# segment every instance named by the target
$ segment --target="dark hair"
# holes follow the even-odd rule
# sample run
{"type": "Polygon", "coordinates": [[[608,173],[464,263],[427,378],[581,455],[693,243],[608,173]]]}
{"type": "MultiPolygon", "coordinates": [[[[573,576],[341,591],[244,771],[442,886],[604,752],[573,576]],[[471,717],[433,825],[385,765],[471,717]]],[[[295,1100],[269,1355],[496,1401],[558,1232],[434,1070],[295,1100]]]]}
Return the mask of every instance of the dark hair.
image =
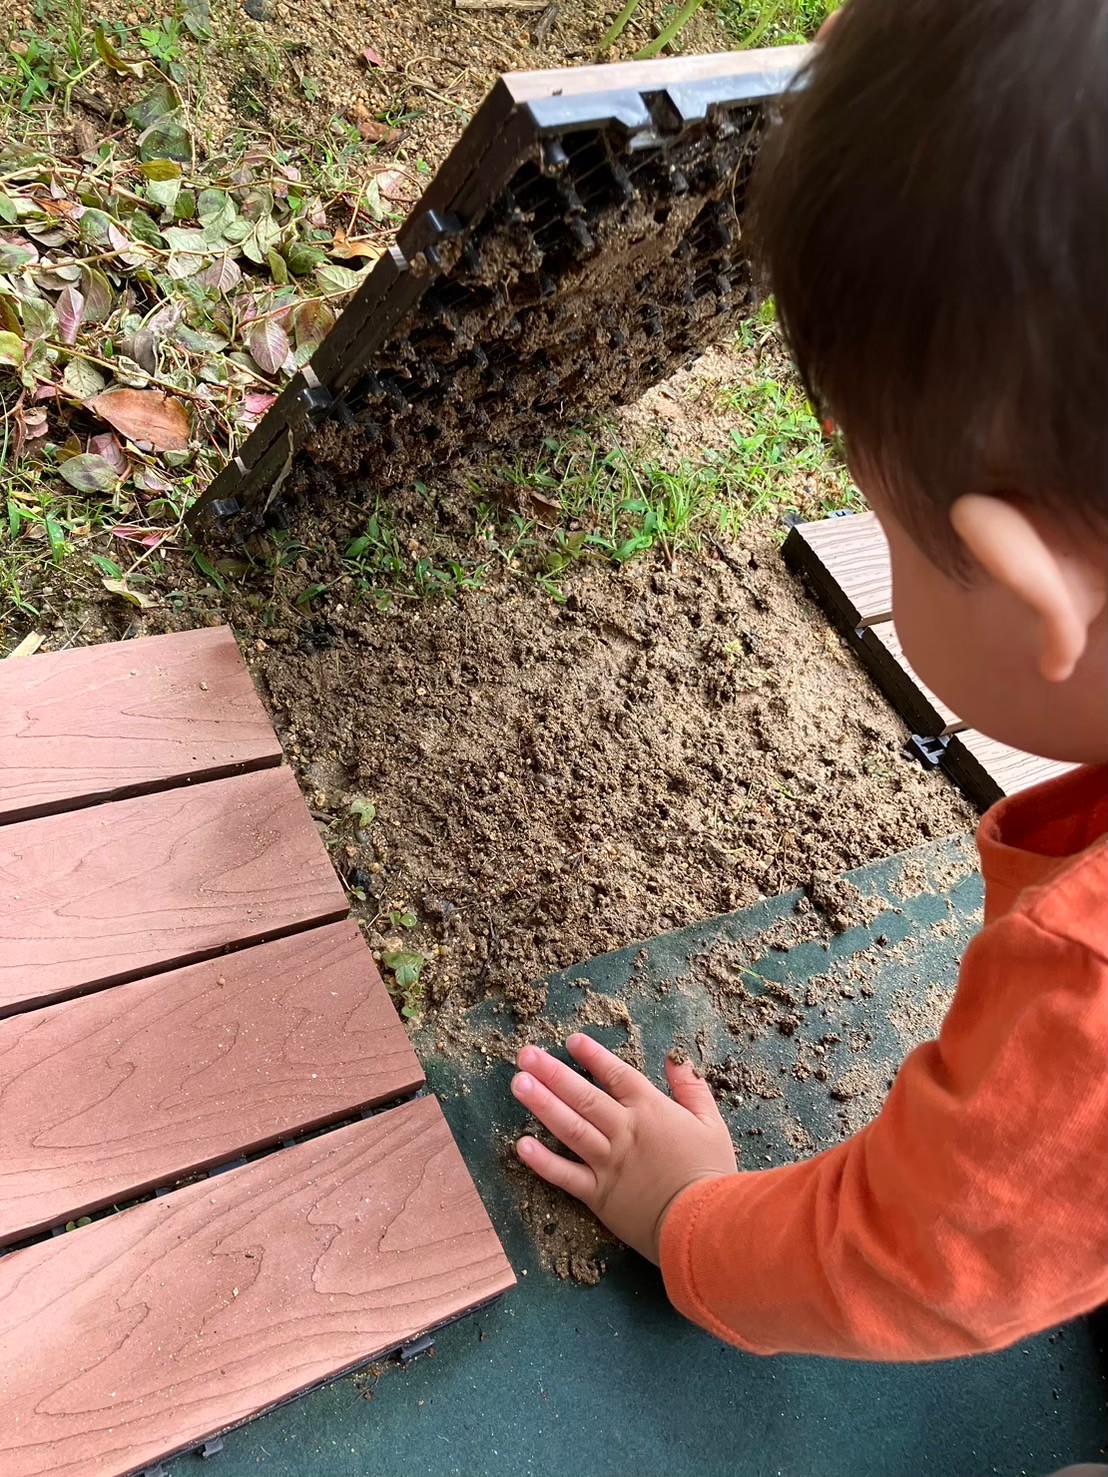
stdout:
{"type": "Polygon", "coordinates": [[[848,448],[874,471],[918,543],[936,556],[955,547],[945,510],[968,491],[1005,491],[1079,524],[1104,531],[1108,509],[1108,0],[848,0],[767,134],[755,175],[750,226],[762,281],[776,296],[779,321],[813,404],[842,427],[848,448]]]}

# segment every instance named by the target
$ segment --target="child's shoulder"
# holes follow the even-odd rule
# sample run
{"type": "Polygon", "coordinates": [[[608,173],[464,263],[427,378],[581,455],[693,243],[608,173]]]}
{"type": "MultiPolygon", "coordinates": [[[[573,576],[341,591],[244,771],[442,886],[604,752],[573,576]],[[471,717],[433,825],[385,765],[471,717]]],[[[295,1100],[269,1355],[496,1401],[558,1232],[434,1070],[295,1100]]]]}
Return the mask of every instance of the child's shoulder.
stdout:
{"type": "Polygon", "coordinates": [[[983,819],[977,836],[986,886],[986,917],[1018,912],[1046,932],[1084,947],[1101,959],[1108,958],[1108,767],[1077,768],[1066,775],[1001,802],[983,819]]]}

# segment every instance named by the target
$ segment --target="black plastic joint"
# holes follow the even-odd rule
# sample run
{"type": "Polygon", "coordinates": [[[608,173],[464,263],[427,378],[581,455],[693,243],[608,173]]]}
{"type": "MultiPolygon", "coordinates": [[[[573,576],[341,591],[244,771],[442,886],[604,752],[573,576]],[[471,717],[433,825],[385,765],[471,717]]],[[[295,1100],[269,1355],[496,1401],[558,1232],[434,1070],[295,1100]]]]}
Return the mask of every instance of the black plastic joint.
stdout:
{"type": "Polygon", "coordinates": [[[401,1347],[399,1351],[399,1358],[402,1363],[408,1363],[431,1350],[434,1345],[433,1336],[429,1335],[424,1335],[401,1347]]]}
{"type": "Polygon", "coordinates": [[[328,389],[320,383],[315,385],[307,385],[298,392],[297,398],[309,415],[315,415],[327,411],[332,406],[332,396],[328,389]]]}
{"type": "Polygon", "coordinates": [[[447,237],[459,234],[463,228],[461,220],[456,215],[429,210],[425,217],[426,226],[435,238],[440,240],[447,237]]]}
{"type": "Polygon", "coordinates": [[[548,139],[543,141],[542,148],[542,155],[544,172],[551,173],[557,173],[563,171],[569,163],[568,155],[562,143],[557,139],[548,139]]]}
{"type": "Polygon", "coordinates": [[[244,1156],[236,1159],[227,1161],[211,1168],[206,1172],[209,1178],[217,1176],[232,1170],[247,1166],[248,1161],[244,1156]]]}

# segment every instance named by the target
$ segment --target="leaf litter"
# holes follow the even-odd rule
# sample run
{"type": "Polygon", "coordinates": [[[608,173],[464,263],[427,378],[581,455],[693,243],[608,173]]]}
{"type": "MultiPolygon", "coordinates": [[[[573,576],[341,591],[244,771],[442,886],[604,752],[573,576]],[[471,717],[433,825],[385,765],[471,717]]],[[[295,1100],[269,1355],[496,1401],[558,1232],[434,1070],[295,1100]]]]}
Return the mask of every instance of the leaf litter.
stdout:
{"type": "MultiPolygon", "coordinates": [[[[11,129],[0,150],[0,464],[17,465],[29,485],[109,500],[116,522],[170,519],[179,528],[186,505],[208,485],[293,374],[310,358],[387,245],[391,230],[419,189],[408,172],[377,156],[373,141],[360,146],[360,164],[339,187],[315,174],[308,154],[237,136],[225,150],[209,146],[191,124],[181,62],[154,60],[169,43],[151,29],[99,24],[76,41],[86,61],[80,77],[96,71],[117,101],[103,127],[71,126],[78,150],[62,152],[63,127],[52,105],[71,102],[54,54],[29,31],[14,32],[0,61],[0,104],[21,113],[22,140],[11,129]]],[[[172,21],[203,40],[207,6],[188,0],[172,21]]]]}

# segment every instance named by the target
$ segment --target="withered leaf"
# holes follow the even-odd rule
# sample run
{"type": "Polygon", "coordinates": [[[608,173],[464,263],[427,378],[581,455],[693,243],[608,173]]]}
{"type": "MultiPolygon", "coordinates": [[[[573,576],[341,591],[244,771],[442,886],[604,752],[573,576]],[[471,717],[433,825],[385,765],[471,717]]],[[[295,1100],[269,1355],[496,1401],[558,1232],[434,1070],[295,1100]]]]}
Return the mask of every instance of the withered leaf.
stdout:
{"type": "Polygon", "coordinates": [[[88,407],[130,440],[145,443],[160,451],[185,451],[189,447],[190,425],[188,413],[182,402],[156,390],[130,389],[112,389],[88,401],[88,407]]]}

